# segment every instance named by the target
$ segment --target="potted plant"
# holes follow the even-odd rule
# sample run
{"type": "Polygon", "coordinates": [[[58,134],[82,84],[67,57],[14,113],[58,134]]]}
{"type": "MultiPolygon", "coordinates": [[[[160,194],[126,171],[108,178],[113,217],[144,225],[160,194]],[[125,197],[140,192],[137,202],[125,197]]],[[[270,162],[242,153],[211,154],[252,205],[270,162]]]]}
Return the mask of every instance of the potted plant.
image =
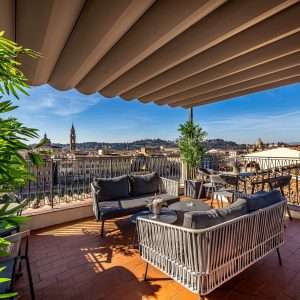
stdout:
{"type": "MultiPolygon", "coordinates": [[[[28,163],[21,153],[26,151],[27,157],[34,164],[38,165],[42,163],[40,156],[26,143],[29,139],[38,137],[37,129],[28,128],[15,118],[8,117],[7,114],[18,108],[13,103],[12,99],[19,99],[18,93],[28,95],[27,90],[29,87],[26,82],[26,78],[19,68],[20,64],[17,59],[21,55],[27,55],[35,58],[38,54],[29,49],[24,48],[9,40],[4,37],[4,32],[0,32],[0,200],[1,204],[0,209],[0,230],[6,230],[13,226],[17,226],[29,219],[27,217],[17,216],[16,212],[22,209],[27,204],[23,202],[17,205],[11,206],[11,202],[16,202],[15,198],[14,191],[26,183],[33,178],[28,169],[28,163]]],[[[6,256],[9,243],[5,238],[0,238],[0,257],[6,256]]],[[[17,293],[9,293],[5,294],[0,294],[0,299],[10,298],[14,297],[17,293]]],[[[9,278],[0,278],[0,283],[9,281],[9,278]]],[[[4,270],[0,266],[0,272],[4,270]]]]}
{"type": "Polygon", "coordinates": [[[183,165],[182,169],[185,175],[185,194],[188,189],[192,189],[192,192],[189,192],[190,196],[196,198],[198,194],[197,193],[199,189],[200,183],[190,180],[196,178],[197,174],[197,168],[201,167],[201,163],[205,155],[206,149],[204,144],[207,134],[198,124],[195,124],[191,121],[187,121],[183,124],[180,124],[179,128],[180,136],[178,140],[178,144],[183,165]]]}

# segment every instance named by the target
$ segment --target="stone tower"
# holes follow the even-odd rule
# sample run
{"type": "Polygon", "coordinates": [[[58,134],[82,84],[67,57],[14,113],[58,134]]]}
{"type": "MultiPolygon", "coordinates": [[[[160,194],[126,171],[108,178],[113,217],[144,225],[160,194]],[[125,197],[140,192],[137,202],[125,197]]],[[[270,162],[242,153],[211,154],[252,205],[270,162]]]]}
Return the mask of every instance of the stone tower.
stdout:
{"type": "Polygon", "coordinates": [[[73,123],[70,131],[70,151],[72,152],[76,150],[76,135],[74,126],[73,123]]]}

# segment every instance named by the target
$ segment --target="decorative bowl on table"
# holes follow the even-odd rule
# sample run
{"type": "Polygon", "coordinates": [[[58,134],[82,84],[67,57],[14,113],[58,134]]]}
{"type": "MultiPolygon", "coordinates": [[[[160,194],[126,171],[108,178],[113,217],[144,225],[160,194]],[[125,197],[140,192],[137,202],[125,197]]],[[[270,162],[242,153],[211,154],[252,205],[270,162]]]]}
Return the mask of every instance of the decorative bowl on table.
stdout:
{"type": "Polygon", "coordinates": [[[165,203],[162,198],[158,197],[160,196],[155,195],[152,201],[147,204],[148,207],[151,212],[152,212],[153,216],[154,219],[158,217],[158,216],[161,212],[162,207],[166,204],[165,203]]]}

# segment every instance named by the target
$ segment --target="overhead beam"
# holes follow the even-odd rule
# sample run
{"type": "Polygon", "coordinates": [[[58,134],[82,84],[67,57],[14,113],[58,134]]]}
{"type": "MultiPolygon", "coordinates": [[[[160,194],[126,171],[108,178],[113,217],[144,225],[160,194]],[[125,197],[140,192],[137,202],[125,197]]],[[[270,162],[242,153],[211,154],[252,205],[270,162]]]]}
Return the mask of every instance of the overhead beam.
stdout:
{"type": "Polygon", "coordinates": [[[180,64],[131,90],[121,94],[121,97],[126,99],[137,98],[156,91],[167,86],[185,79],[226,62],[272,43],[280,40],[300,31],[299,14],[300,16],[300,5],[299,3],[254,26],[207,50],[180,64]]]}
{"type": "Polygon", "coordinates": [[[220,89],[241,83],[246,82],[253,79],[262,77],[276,72],[294,67],[300,65],[300,51],[289,56],[278,59],[241,72],[235,74],[227,77],[222,78],[200,86],[175,95],[174,95],[155,101],[158,104],[169,104],[178,102],[195,96],[199,97],[201,95],[211,92],[216,92],[220,89]]]}
{"type": "Polygon", "coordinates": [[[5,37],[12,40],[15,40],[15,1],[13,0],[1,0],[0,3],[0,31],[5,31],[5,37]]]}
{"type": "Polygon", "coordinates": [[[67,89],[74,88],[102,58],[122,37],[137,21],[154,2],[156,0],[136,0],[130,1],[125,0],[121,1],[88,1],[85,6],[61,54],[50,79],[50,84],[59,89],[67,89]]]}
{"type": "Polygon", "coordinates": [[[283,79],[287,79],[299,76],[300,74],[300,65],[292,68],[285,70],[273,73],[262,77],[253,79],[248,81],[227,87],[215,91],[200,95],[194,96],[194,97],[173,103],[169,104],[172,106],[181,106],[192,105],[202,101],[212,100],[213,98],[217,98],[228,94],[237,92],[252,88],[266,84],[270,84],[279,81],[283,79]]]}
{"type": "MultiPolygon", "coordinates": [[[[280,1],[276,0],[268,1],[255,0],[249,1],[232,0],[226,3],[190,28],[154,53],[145,60],[124,74],[108,86],[101,88],[100,91],[103,95],[109,97],[123,94],[133,88],[169,69],[214,46],[220,43],[242,31],[254,25],[275,14],[289,6],[296,1],[280,1]]],[[[289,23],[286,19],[285,22],[289,23]]]]}
{"type": "MultiPolygon", "coordinates": [[[[284,79],[271,83],[264,84],[253,88],[249,88],[241,91],[231,93],[216,98],[214,97],[210,99],[203,101],[200,100],[194,103],[183,106],[185,108],[193,107],[199,105],[203,105],[217,102],[237,98],[246,95],[262,91],[276,88],[287,85],[294,84],[300,82],[300,76],[295,76],[297,77],[293,77],[285,79],[284,79]]],[[[169,106],[173,106],[175,105],[171,105],[169,106]]]]}
{"type": "MultiPolygon", "coordinates": [[[[166,0],[164,1],[157,1],[132,27],[119,41],[103,59],[97,63],[87,76],[78,84],[78,89],[84,93],[91,93],[97,90],[101,90],[158,49],[207,15],[227,0],[198,0],[182,1],[166,0]]],[[[111,2],[107,1],[110,5],[115,6],[111,2]]],[[[144,1],[137,0],[142,4],[144,1]]],[[[121,24],[116,24],[119,28],[121,24]]]]}
{"type": "Polygon", "coordinates": [[[139,98],[142,102],[156,101],[191,89],[211,82],[255,67],[280,58],[287,57],[296,52],[300,51],[300,32],[263,47],[214,67],[187,78],[183,80],[170,85],[155,92],[139,98]]]}
{"type": "Polygon", "coordinates": [[[31,85],[39,85],[48,82],[48,81],[61,52],[71,32],[85,2],[84,0],[61,1],[62,0],[45,0],[41,1],[33,0],[28,0],[24,1],[20,0],[16,2],[16,42],[25,47],[30,48],[41,53],[41,58],[37,59],[33,59],[27,56],[21,57],[22,69],[28,79],[31,85]]]}

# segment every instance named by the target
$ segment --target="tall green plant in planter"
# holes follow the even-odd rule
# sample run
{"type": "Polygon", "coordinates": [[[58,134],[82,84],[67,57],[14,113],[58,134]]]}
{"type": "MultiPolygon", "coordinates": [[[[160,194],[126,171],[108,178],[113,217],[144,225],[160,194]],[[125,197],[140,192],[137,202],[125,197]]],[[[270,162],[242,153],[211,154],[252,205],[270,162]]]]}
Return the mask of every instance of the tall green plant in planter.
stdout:
{"type": "Polygon", "coordinates": [[[204,157],[206,150],[204,144],[207,134],[199,125],[194,123],[190,121],[188,121],[183,124],[180,124],[179,128],[180,136],[178,140],[178,144],[180,151],[181,158],[185,163],[187,167],[188,180],[191,176],[192,169],[199,167],[200,164],[204,157]]]}
{"type": "MultiPolygon", "coordinates": [[[[2,206],[0,209],[0,229],[6,229],[12,226],[18,225],[27,220],[28,218],[15,215],[16,211],[22,208],[27,203],[22,203],[18,206],[12,209],[9,208],[9,202],[13,201],[11,195],[15,190],[28,182],[32,177],[28,169],[28,163],[21,154],[22,151],[26,152],[30,160],[36,165],[41,164],[42,160],[26,143],[29,139],[38,137],[37,129],[28,128],[15,118],[7,117],[7,114],[18,108],[13,104],[12,99],[19,99],[18,93],[28,95],[26,89],[30,87],[26,84],[26,78],[19,68],[20,64],[17,59],[21,55],[27,55],[32,57],[36,57],[37,53],[29,49],[24,48],[9,40],[4,37],[4,32],[0,32],[0,199],[2,206]]],[[[9,242],[0,237],[0,256],[5,256],[9,242]]],[[[0,298],[3,299],[12,297],[16,294],[1,294],[0,298]]],[[[0,283],[11,279],[6,278],[0,278],[0,283]]],[[[4,268],[0,268],[0,273],[3,269],[4,268]]]]}

